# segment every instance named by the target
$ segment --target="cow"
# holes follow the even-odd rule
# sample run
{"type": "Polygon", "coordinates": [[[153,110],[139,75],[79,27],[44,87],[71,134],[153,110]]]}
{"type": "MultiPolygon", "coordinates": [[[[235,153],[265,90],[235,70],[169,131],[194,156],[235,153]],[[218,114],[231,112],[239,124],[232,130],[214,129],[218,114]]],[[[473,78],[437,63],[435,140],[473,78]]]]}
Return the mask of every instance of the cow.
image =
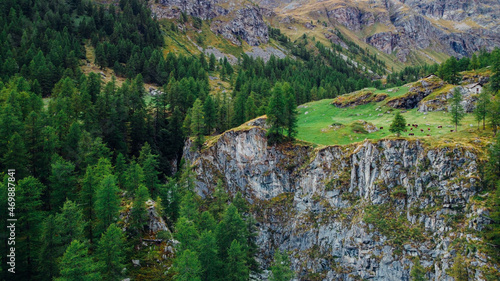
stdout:
{"type": "Polygon", "coordinates": [[[406,128],[404,131],[405,132],[407,132],[406,128]]]}
{"type": "Polygon", "coordinates": [[[409,129],[412,131],[413,129],[413,127],[409,129]]]}
{"type": "Polygon", "coordinates": [[[442,125],[441,125],[436,128],[440,129],[442,128],[442,125]]]}
{"type": "Polygon", "coordinates": [[[408,126],[412,125],[410,124],[406,125],[408,126]]]}
{"type": "Polygon", "coordinates": [[[432,136],[429,134],[427,134],[427,136],[432,136]]]}
{"type": "Polygon", "coordinates": [[[382,128],[384,127],[380,127],[380,130],[384,129],[382,128]]]}
{"type": "Polygon", "coordinates": [[[414,133],[409,133],[409,136],[414,136],[414,133]]]}
{"type": "Polygon", "coordinates": [[[421,129],[420,128],[421,132],[425,132],[423,131],[425,130],[421,129]]]}
{"type": "Polygon", "coordinates": [[[428,132],[429,131],[432,129],[428,128],[428,132]]]}
{"type": "Polygon", "coordinates": [[[454,130],[450,130],[450,132],[454,132],[454,130]]]}

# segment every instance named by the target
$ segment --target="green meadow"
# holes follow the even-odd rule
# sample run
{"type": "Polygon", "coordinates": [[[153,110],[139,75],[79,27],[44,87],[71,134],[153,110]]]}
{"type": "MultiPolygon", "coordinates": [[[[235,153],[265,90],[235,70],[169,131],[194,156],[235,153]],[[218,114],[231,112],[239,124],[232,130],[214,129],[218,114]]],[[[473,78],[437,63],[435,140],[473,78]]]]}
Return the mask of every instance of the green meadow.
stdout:
{"type": "Polygon", "coordinates": [[[478,137],[488,133],[478,131],[477,123],[472,114],[467,114],[456,132],[450,132],[455,126],[451,127],[450,114],[442,111],[422,113],[415,108],[407,111],[384,106],[389,98],[404,95],[409,89],[405,86],[392,89],[380,90],[371,89],[375,93],[385,93],[389,96],[386,100],[345,108],[339,108],[331,104],[334,99],[325,99],[304,104],[299,106],[298,129],[297,139],[321,145],[342,145],[362,141],[366,139],[376,139],[396,137],[396,135],[389,132],[389,128],[397,111],[401,112],[408,124],[419,124],[418,129],[411,130],[408,126],[408,132],[403,132],[401,137],[408,138],[421,138],[430,141],[478,137]],[[363,130],[358,121],[366,121],[377,127],[378,131],[370,133],[363,130]],[[409,136],[409,133],[414,133],[414,136],[409,136]],[[444,128],[438,129],[438,125],[444,128]],[[424,128],[424,132],[419,131],[424,128]]]}

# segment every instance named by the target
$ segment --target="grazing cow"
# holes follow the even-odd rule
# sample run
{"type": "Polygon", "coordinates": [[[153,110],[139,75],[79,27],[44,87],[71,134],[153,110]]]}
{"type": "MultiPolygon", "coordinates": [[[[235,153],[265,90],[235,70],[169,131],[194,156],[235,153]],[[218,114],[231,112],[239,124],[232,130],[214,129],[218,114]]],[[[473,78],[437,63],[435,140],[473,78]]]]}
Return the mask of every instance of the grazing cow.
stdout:
{"type": "Polygon", "coordinates": [[[454,132],[454,130],[450,130],[450,132],[454,132]]]}
{"type": "Polygon", "coordinates": [[[432,129],[428,128],[428,132],[429,131],[432,129]]]}
{"type": "Polygon", "coordinates": [[[405,132],[407,132],[406,128],[404,131],[405,132]]]}
{"type": "Polygon", "coordinates": [[[427,134],[427,136],[432,136],[429,134],[427,134]]]}
{"type": "Polygon", "coordinates": [[[439,127],[438,125],[438,129],[441,129],[442,128],[441,124],[439,127]]]}
{"type": "Polygon", "coordinates": [[[414,136],[414,133],[409,133],[409,136],[414,136]]]}
{"type": "Polygon", "coordinates": [[[380,129],[383,129],[383,127],[380,127],[380,129]]]}
{"type": "Polygon", "coordinates": [[[413,130],[413,126],[412,128],[409,129],[412,130],[413,130]]]}
{"type": "Polygon", "coordinates": [[[409,126],[410,126],[410,124],[406,125],[409,126]]]}
{"type": "Polygon", "coordinates": [[[425,132],[423,131],[425,130],[421,129],[420,128],[421,132],[425,132]]]}

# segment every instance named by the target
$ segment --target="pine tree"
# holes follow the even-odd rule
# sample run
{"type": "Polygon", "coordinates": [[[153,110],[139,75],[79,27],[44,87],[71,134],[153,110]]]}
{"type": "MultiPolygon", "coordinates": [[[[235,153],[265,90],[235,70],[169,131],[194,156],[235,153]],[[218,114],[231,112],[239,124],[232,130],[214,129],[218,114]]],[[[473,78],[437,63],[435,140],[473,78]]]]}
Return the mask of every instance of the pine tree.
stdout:
{"type": "Polygon", "coordinates": [[[102,236],[99,241],[96,253],[100,263],[102,264],[100,271],[105,280],[120,280],[123,276],[122,271],[124,267],[125,257],[124,249],[126,241],[124,236],[122,230],[113,223],[108,228],[102,236]]]}
{"type": "Polygon", "coordinates": [[[56,237],[55,242],[56,246],[52,249],[54,254],[56,258],[62,255],[66,249],[69,244],[74,240],[82,240],[84,236],[84,231],[86,223],[83,219],[83,215],[81,209],[73,202],[68,200],[64,204],[60,214],[59,212],[55,217],[56,229],[56,237]]]}
{"type": "Polygon", "coordinates": [[[212,53],[209,58],[209,71],[214,71],[216,66],[216,59],[214,54],[212,53]]]}
{"type": "Polygon", "coordinates": [[[217,251],[217,247],[215,235],[212,231],[204,231],[201,235],[198,249],[199,255],[199,259],[202,270],[201,275],[201,280],[206,281],[217,280],[218,273],[220,272],[220,262],[218,258],[217,251]]]}
{"type": "Polygon", "coordinates": [[[397,112],[390,126],[389,131],[392,133],[396,133],[398,137],[400,136],[401,132],[405,130],[406,126],[406,121],[404,117],[399,113],[401,112],[397,112]]]}
{"type": "Polygon", "coordinates": [[[130,213],[130,228],[133,234],[137,236],[141,234],[147,221],[147,215],[146,202],[150,196],[148,190],[144,185],[140,185],[136,191],[132,209],[130,213]]]}
{"type": "Polygon", "coordinates": [[[209,231],[211,231],[215,234],[217,223],[216,221],[210,212],[206,211],[204,211],[201,215],[199,220],[198,223],[198,228],[200,232],[209,231]]]}
{"type": "Polygon", "coordinates": [[[54,279],[57,281],[90,281],[101,280],[102,278],[99,272],[97,272],[99,266],[93,262],[91,257],[88,254],[88,248],[82,243],[77,240],[73,240],[65,252],[61,260],[60,265],[60,273],[61,277],[54,279]]]}
{"type": "Polygon", "coordinates": [[[237,209],[234,205],[230,205],[225,212],[222,220],[217,227],[216,235],[219,253],[221,260],[226,260],[227,254],[233,240],[237,240],[240,244],[245,244],[245,224],[238,213],[237,209]]]}
{"type": "Polygon", "coordinates": [[[174,280],[179,281],[201,281],[201,278],[200,278],[202,270],[200,263],[197,256],[197,253],[188,249],[182,252],[175,258],[173,267],[175,272],[178,274],[174,276],[174,280]]]}
{"type": "Polygon", "coordinates": [[[54,251],[58,245],[56,235],[58,235],[57,231],[56,220],[54,215],[48,215],[43,222],[41,229],[41,233],[40,238],[41,244],[40,249],[38,255],[38,271],[42,279],[47,280],[52,280],[58,273],[57,265],[56,260],[61,255],[57,255],[54,251]]]}
{"type": "Polygon", "coordinates": [[[96,191],[95,200],[95,210],[97,222],[96,225],[96,235],[99,236],[113,223],[117,220],[119,214],[120,204],[120,199],[118,193],[119,189],[116,185],[116,178],[112,175],[107,175],[100,183],[96,191]]]}
{"type": "Polygon", "coordinates": [[[252,92],[246,101],[245,106],[245,119],[248,120],[254,119],[256,116],[257,118],[258,110],[255,104],[255,93],[252,92]]]}
{"type": "Polygon", "coordinates": [[[297,117],[298,113],[296,108],[295,97],[288,83],[285,83],[283,88],[285,89],[286,94],[285,105],[286,123],[286,127],[287,135],[289,139],[293,139],[296,136],[297,132],[297,117]]]}
{"type": "Polygon", "coordinates": [[[62,158],[56,157],[54,163],[50,166],[52,167],[51,174],[49,178],[50,184],[50,208],[53,210],[59,210],[67,199],[72,200],[76,193],[76,180],[74,172],[75,168],[74,164],[70,162],[63,160],[62,158]]]}
{"type": "Polygon", "coordinates": [[[193,148],[196,149],[200,149],[204,142],[205,122],[205,118],[203,110],[203,108],[201,100],[197,99],[194,104],[191,113],[191,122],[190,127],[191,131],[191,135],[195,137],[194,143],[193,144],[193,148]]]}
{"type": "Polygon", "coordinates": [[[423,281],[427,280],[425,276],[426,270],[425,272],[425,268],[421,265],[420,260],[417,256],[414,261],[414,264],[412,268],[410,273],[411,279],[413,281],[423,281]]]}
{"type": "Polygon", "coordinates": [[[270,281],[289,281],[294,277],[294,273],[290,268],[290,262],[287,254],[282,254],[277,248],[274,255],[274,260],[271,267],[271,272],[270,281]]]}
{"type": "Polygon", "coordinates": [[[116,175],[118,187],[125,188],[126,178],[126,163],[125,156],[121,153],[120,152],[116,158],[116,160],[114,168],[114,174],[116,175]]]}
{"type": "Polygon", "coordinates": [[[7,150],[1,159],[2,164],[5,168],[10,169],[16,169],[16,178],[22,178],[28,175],[28,154],[23,141],[22,137],[16,132],[10,137],[10,139],[7,144],[7,150]]]}
{"type": "Polygon", "coordinates": [[[125,188],[128,192],[130,195],[142,185],[144,184],[144,173],[142,167],[137,163],[134,162],[136,161],[131,161],[128,166],[128,168],[125,177],[125,188]]]}
{"type": "Polygon", "coordinates": [[[286,116],[285,112],[286,108],[285,101],[282,90],[281,84],[277,83],[273,89],[273,93],[268,106],[267,111],[267,123],[271,125],[268,131],[269,142],[273,143],[279,141],[282,135],[283,129],[286,125],[286,116]]]}
{"type": "Polygon", "coordinates": [[[205,114],[205,134],[210,135],[215,127],[216,123],[216,111],[215,104],[212,97],[208,96],[205,100],[203,107],[203,110],[205,114]]]}
{"type": "Polygon", "coordinates": [[[186,191],[182,199],[179,213],[181,217],[184,217],[190,220],[194,221],[198,221],[199,215],[198,205],[196,195],[194,192],[190,191],[186,191]]]}
{"type": "Polygon", "coordinates": [[[455,132],[457,132],[458,125],[460,125],[460,121],[464,118],[465,115],[463,107],[461,104],[462,100],[462,95],[458,87],[456,87],[454,91],[453,97],[452,97],[450,105],[450,112],[452,124],[456,125],[455,126],[455,132]]]}
{"type": "Polygon", "coordinates": [[[41,196],[44,189],[43,184],[35,178],[30,176],[19,181],[16,190],[16,194],[17,204],[16,213],[19,222],[18,227],[22,236],[18,238],[17,245],[16,245],[19,250],[19,255],[15,258],[20,261],[19,264],[28,279],[34,274],[34,265],[36,258],[35,250],[39,248],[39,236],[40,224],[43,217],[41,196]]]}
{"type": "Polygon", "coordinates": [[[249,276],[249,271],[246,265],[246,258],[245,253],[242,247],[239,242],[235,238],[231,243],[230,247],[228,251],[228,257],[226,265],[226,272],[228,280],[237,281],[244,281],[248,280],[249,276]]]}
{"type": "Polygon", "coordinates": [[[495,136],[496,136],[498,129],[500,126],[500,114],[497,113],[500,112],[500,96],[496,95],[491,101],[487,109],[487,117],[488,119],[495,136]]]}
{"type": "Polygon", "coordinates": [[[198,230],[194,222],[184,217],[180,217],[178,221],[176,222],[175,227],[175,232],[174,237],[180,242],[178,245],[178,251],[183,251],[187,249],[195,251],[198,246],[198,241],[199,235],[198,230]]]}
{"type": "Polygon", "coordinates": [[[456,281],[468,281],[469,279],[468,269],[465,261],[462,255],[458,253],[454,260],[454,262],[451,268],[449,269],[448,274],[453,277],[454,277],[456,281]]]}
{"type": "Polygon", "coordinates": [[[491,100],[491,96],[486,89],[482,89],[484,90],[479,94],[478,99],[476,102],[476,107],[474,111],[475,118],[478,123],[479,128],[479,124],[482,120],[483,126],[483,130],[485,130],[485,124],[487,113],[487,109],[489,104],[491,100]]]}
{"type": "Polygon", "coordinates": [[[214,198],[214,200],[210,206],[210,210],[212,213],[214,218],[221,219],[228,205],[227,204],[229,198],[228,195],[225,190],[224,187],[223,183],[221,179],[220,178],[217,182],[214,193],[212,195],[214,198]]]}
{"type": "Polygon", "coordinates": [[[141,149],[139,158],[139,162],[142,166],[145,182],[146,187],[148,188],[150,193],[152,197],[156,197],[158,194],[158,190],[160,185],[159,180],[159,174],[158,170],[159,168],[158,155],[152,154],[150,145],[147,142],[141,149]]]}

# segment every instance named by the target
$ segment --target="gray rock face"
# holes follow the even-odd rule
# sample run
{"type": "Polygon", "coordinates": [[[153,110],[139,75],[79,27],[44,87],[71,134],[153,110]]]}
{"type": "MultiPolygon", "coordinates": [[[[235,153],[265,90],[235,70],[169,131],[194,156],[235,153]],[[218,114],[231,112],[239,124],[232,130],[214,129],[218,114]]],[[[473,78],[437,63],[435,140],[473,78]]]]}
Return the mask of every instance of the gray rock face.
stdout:
{"type": "Polygon", "coordinates": [[[158,18],[179,18],[182,12],[192,16],[200,18],[204,20],[211,20],[210,27],[212,31],[223,36],[229,40],[234,44],[241,45],[241,40],[245,41],[252,46],[257,46],[263,43],[267,43],[269,39],[268,34],[268,28],[262,18],[262,10],[250,2],[245,0],[238,1],[220,0],[190,0],[186,1],[176,0],[160,0],[158,5],[151,5],[153,13],[158,18]]]}
{"type": "MultiPolygon", "coordinates": [[[[368,141],[346,146],[333,146],[314,149],[306,145],[267,146],[266,133],[259,118],[248,126],[226,132],[207,148],[199,152],[191,152],[188,140],[183,156],[196,166],[198,193],[203,196],[210,196],[219,178],[223,180],[229,193],[240,191],[252,205],[252,212],[258,222],[257,244],[261,247],[257,258],[264,270],[270,265],[272,254],[277,248],[291,252],[292,267],[300,280],[357,280],[362,279],[385,280],[410,280],[410,271],[413,265],[412,257],[419,256],[422,264],[429,269],[426,277],[432,280],[454,280],[446,274],[460,248],[453,240],[479,241],[480,236],[473,232],[488,223],[483,210],[471,201],[480,186],[477,178],[478,158],[474,152],[460,146],[430,148],[417,141],[395,140],[368,141]],[[383,227],[379,224],[366,222],[374,210],[380,213],[371,216],[382,219],[389,225],[383,227]]],[[[478,266],[471,267],[471,274],[478,276],[481,266],[488,265],[484,254],[469,252],[466,256],[478,266]]],[[[266,280],[266,273],[259,278],[266,280]]]]}

